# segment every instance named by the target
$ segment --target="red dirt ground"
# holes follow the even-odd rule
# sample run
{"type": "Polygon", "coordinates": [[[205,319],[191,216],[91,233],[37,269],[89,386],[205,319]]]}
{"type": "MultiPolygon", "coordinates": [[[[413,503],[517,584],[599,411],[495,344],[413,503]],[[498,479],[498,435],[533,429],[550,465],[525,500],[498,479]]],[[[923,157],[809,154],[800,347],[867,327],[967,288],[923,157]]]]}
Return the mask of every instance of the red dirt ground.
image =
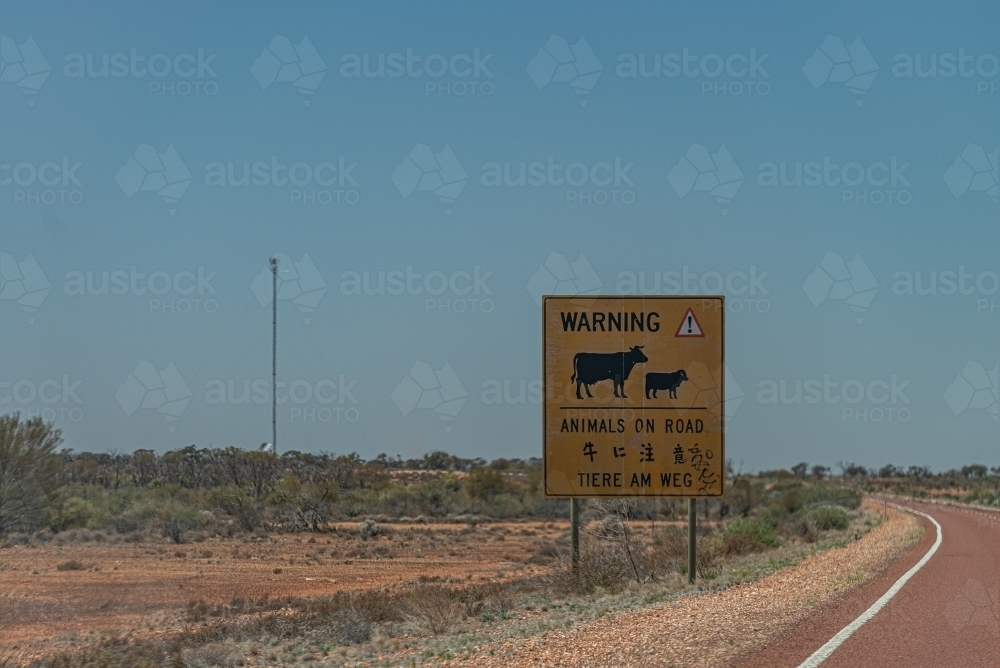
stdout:
{"type": "Polygon", "coordinates": [[[277,535],[261,538],[217,538],[181,545],[157,541],[125,544],[47,545],[43,547],[15,546],[0,550],[0,651],[49,638],[93,635],[100,632],[163,628],[177,611],[194,601],[226,604],[234,598],[313,596],[344,590],[376,588],[425,579],[458,582],[508,579],[542,573],[547,568],[529,563],[530,556],[545,542],[555,542],[569,530],[566,522],[516,522],[470,526],[463,524],[390,525],[391,534],[362,541],[356,523],[339,525],[334,533],[277,535]],[[85,570],[59,570],[74,560],[85,570]]]}

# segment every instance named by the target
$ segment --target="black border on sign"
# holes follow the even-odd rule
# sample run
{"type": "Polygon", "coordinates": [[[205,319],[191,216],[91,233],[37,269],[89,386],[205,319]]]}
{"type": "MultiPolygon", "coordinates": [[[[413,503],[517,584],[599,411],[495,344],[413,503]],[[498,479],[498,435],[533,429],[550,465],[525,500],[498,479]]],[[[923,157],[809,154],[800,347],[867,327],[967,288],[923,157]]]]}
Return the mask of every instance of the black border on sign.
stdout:
{"type": "Polygon", "coordinates": [[[542,424],[543,496],[547,498],[708,498],[720,498],[725,495],[726,481],[725,436],[725,377],[726,373],[725,360],[725,295],[543,295],[541,307],[542,313],[542,381],[543,387],[542,424]],[[695,495],[673,494],[648,494],[631,496],[620,494],[549,494],[547,486],[548,479],[547,452],[547,407],[548,399],[545,381],[547,377],[546,370],[547,351],[546,338],[546,312],[549,299],[575,298],[593,300],[616,300],[640,298],[646,300],[721,300],[721,321],[722,325],[721,338],[722,351],[721,355],[722,367],[720,375],[720,398],[723,403],[720,415],[721,473],[720,490],[718,494],[695,495]]]}

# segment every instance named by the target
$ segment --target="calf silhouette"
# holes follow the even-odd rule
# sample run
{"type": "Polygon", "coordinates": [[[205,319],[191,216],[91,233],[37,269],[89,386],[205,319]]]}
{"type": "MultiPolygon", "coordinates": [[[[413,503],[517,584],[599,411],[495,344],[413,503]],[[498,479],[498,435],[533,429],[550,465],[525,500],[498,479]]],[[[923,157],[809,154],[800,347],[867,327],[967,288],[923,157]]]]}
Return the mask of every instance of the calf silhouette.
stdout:
{"type": "Polygon", "coordinates": [[[636,364],[648,361],[640,346],[634,346],[627,352],[605,353],[589,353],[585,352],[577,353],[573,359],[573,368],[574,372],[570,380],[576,383],[576,395],[578,399],[582,399],[580,388],[583,385],[588,397],[593,397],[590,390],[592,384],[605,380],[613,380],[615,397],[627,398],[624,393],[623,384],[628,378],[633,368],[636,364]]]}
{"type": "Polygon", "coordinates": [[[652,398],[656,398],[657,391],[662,390],[668,391],[668,397],[672,399],[677,399],[677,390],[682,382],[689,379],[684,369],[670,373],[648,372],[645,375],[645,395],[647,399],[652,398]]]}

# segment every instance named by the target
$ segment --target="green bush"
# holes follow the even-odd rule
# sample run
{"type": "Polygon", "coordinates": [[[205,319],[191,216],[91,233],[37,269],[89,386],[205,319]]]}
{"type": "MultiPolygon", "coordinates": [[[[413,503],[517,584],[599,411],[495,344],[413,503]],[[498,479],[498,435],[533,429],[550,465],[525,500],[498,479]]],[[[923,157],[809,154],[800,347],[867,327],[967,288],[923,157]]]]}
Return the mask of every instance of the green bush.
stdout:
{"type": "Polygon", "coordinates": [[[997,505],[997,494],[991,490],[980,487],[976,487],[961,496],[961,503],[985,505],[997,505]]]}
{"type": "Polygon", "coordinates": [[[779,494],[789,491],[802,489],[803,483],[796,479],[781,478],[770,487],[772,492],[779,494]]]}
{"type": "Polygon", "coordinates": [[[438,480],[431,480],[414,485],[414,495],[419,505],[429,514],[433,516],[444,515],[456,499],[461,487],[455,476],[449,474],[438,480]]]}
{"type": "Polygon", "coordinates": [[[810,511],[809,516],[819,530],[845,530],[849,525],[850,521],[848,515],[840,508],[832,506],[821,506],[810,511]]]}
{"type": "Polygon", "coordinates": [[[142,527],[142,521],[133,515],[126,513],[115,518],[111,521],[111,525],[117,533],[126,534],[134,532],[138,530],[142,527]]]}
{"type": "Polygon", "coordinates": [[[161,533],[164,537],[170,537],[176,544],[184,543],[186,532],[196,530],[204,521],[204,516],[197,510],[177,504],[172,504],[162,508],[158,514],[161,533]]]}
{"type": "Polygon", "coordinates": [[[464,485],[466,492],[471,498],[481,500],[488,500],[503,492],[507,486],[504,476],[500,471],[492,467],[480,467],[470,472],[465,478],[464,485]]]}
{"type": "Polygon", "coordinates": [[[251,532],[257,529],[263,522],[263,514],[261,506],[248,490],[235,485],[228,485],[214,491],[213,496],[220,509],[237,520],[240,526],[244,531],[251,532]]]}
{"type": "Polygon", "coordinates": [[[417,502],[411,489],[400,485],[394,485],[378,492],[376,503],[379,508],[388,515],[399,517],[419,514],[416,510],[417,506],[417,502]]]}
{"type": "Polygon", "coordinates": [[[778,547],[781,542],[773,527],[766,523],[755,518],[740,518],[732,522],[716,534],[716,538],[721,552],[726,555],[739,555],[762,551],[768,548],[778,547]]]}
{"type": "Polygon", "coordinates": [[[802,505],[802,493],[797,489],[792,489],[784,492],[779,499],[780,506],[790,513],[793,513],[800,509],[802,505]]]}
{"type": "Polygon", "coordinates": [[[17,529],[31,532],[44,525],[47,519],[47,506],[50,495],[56,489],[56,474],[59,469],[59,462],[54,454],[56,448],[62,441],[60,431],[38,418],[23,420],[18,412],[0,417],[0,533],[17,529]]]}
{"type": "Polygon", "coordinates": [[[760,521],[775,529],[788,521],[792,514],[780,505],[773,505],[763,508],[756,517],[760,521]]]}
{"type": "Polygon", "coordinates": [[[802,505],[807,508],[823,505],[836,505],[849,510],[857,509],[861,505],[862,495],[860,491],[844,487],[822,484],[815,484],[802,490],[802,505]]]}
{"type": "Polygon", "coordinates": [[[524,505],[517,499],[505,494],[500,494],[492,497],[487,501],[479,502],[475,503],[472,508],[475,512],[495,518],[504,518],[521,517],[526,515],[524,505]]]}
{"type": "Polygon", "coordinates": [[[85,527],[93,514],[94,509],[88,501],[77,497],[66,498],[64,494],[59,494],[51,503],[48,510],[48,526],[54,534],[68,529],[85,527]]]}

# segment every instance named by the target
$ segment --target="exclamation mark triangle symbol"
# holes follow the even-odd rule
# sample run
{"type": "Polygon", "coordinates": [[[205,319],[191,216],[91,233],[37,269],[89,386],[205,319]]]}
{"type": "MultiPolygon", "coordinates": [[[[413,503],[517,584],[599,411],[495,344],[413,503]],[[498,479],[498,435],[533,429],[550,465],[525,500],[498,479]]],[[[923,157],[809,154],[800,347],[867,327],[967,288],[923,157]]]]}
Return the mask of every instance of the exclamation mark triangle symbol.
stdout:
{"type": "Polygon", "coordinates": [[[694,314],[692,309],[689,308],[681,322],[675,335],[677,337],[703,337],[704,333],[694,314]]]}

